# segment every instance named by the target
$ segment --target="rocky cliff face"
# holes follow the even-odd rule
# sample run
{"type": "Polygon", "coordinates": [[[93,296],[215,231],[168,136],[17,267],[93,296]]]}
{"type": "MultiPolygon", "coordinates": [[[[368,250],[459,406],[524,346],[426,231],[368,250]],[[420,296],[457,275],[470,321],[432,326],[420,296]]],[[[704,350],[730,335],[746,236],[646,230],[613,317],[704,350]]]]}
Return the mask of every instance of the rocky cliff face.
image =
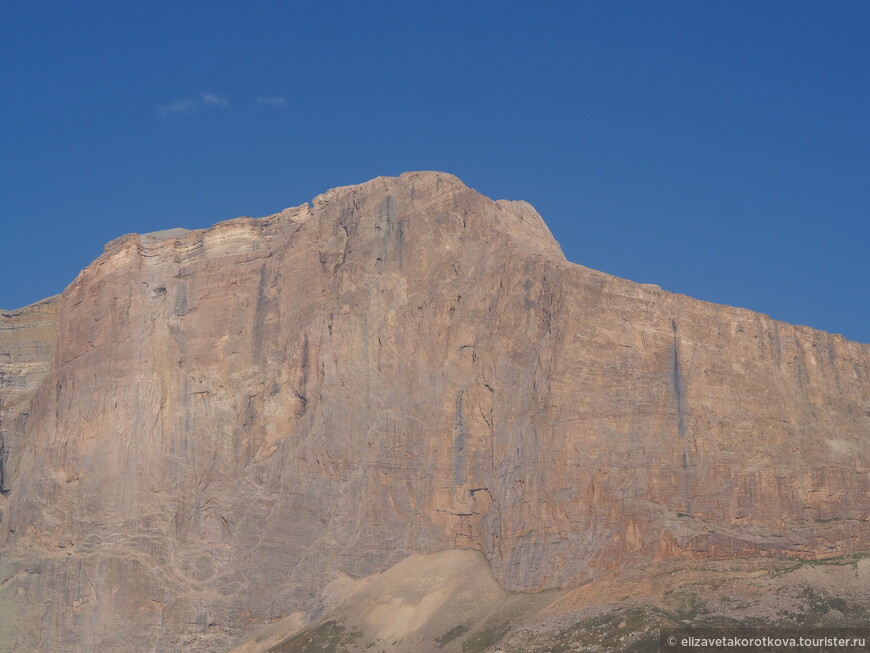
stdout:
{"type": "Polygon", "coordinates": [[[23,449],[23,443],[19,440],[28,416],[28,400],[39,385],[49,369],[55,352],[57,314],[61,304],[60,297],[56,296],[17,311],[0,311],[0,496],[9,494],[14,473],[17,468],[18,456],[23,449]]]}
{"type": "Polygon", "coordinates": [[[737,308],[709,304],[569,264],[537,213],[525,202],[490,201],[445,173],[412,173],[329,191],[303,206],[261,219],[238,218],[201,231],[120,237],[57,299],[0,316],[0,432],[4,443],[0,650],[218,650],[230,647],[249,627],[299,611],[314,618],[326,607],[319,591],[340,576],[359,577],[382,571],[410,555],[461,547],[481,550],[503,588],[528,591],[572,586],[617,570],[673,559],[834,557],[870,549],[870,347],[737,308]]]}

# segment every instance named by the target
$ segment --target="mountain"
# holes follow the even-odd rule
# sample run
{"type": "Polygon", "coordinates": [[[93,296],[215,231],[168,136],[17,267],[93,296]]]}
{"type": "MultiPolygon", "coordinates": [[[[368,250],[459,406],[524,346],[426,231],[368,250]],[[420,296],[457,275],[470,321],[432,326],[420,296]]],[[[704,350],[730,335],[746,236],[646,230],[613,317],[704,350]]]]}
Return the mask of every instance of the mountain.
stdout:
{"type": "Polygon", "coordinates": [[[767,623],[846,623],[866,614],[861,591],[870,578],[870,346],[740,309],[703,302],[568,263],[539,215],[526,202],[492,201],[445,173],[418,172],[336,189],[264,219],[238,218],[198,231],[175,230],[117,238],[60,296],[0,316],[0,478],[0,651],[130,651],[311,650],[496,650],[565,650],[594,636],[599,651],[644,645],[660,625],[716,619],[742,624],[751,612],[767,623]]]}

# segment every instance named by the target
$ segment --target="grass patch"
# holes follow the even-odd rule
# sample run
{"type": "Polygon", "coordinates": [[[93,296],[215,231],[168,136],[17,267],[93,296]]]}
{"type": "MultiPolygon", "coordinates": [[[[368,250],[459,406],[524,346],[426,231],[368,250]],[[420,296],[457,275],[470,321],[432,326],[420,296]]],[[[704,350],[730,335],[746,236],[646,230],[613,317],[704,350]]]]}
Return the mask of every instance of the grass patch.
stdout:
{"type": "Polygon", "coordinates": [[[787,574],[805,567],[828,566],[841,566],[850,565],[856,569],[861,560],[870,557],[868,554],[861,553],[859,554],[852,554],[827,558],[802,560],[797,561],[796,564],[769,572],[768,576],[772,578],[779,578],[787,574]]]}
{"type": "Polygon", "coordinates": [[[460,624],[444,634],[441,637],[434,639],[435,647],[440,648],[460,637],[471,629],[471,623],[466,623],[464,624],[460,624]]]}
{"type": "Polygon", "coordinates": [[[507,633],[510,629],[510,623],[502,623],[489,626],[474,633],[463,642],[462,653],[481,653],[501,640],[507,633]]]}
{"type": "Polygon", "coordinates": [[[634,653],[651,653],[658,650],[658,630],[664,624],[673,626],[671,618],[657,610],[633,606],[627,609],[609,613],[581,621],[562,631],[543,650],[553,653],[570,653],[576,651],[630,651],[634,653]]]}
{"type": "Polygon", "coordinates": [[[328,621],[310,630],[303,631],[278,645],[270,649],[268,653],[342,653],[348,650],[349,646],[362,636],[361,631],[354,631],[348,632],[344,626],[335,621],[328,621]]]}

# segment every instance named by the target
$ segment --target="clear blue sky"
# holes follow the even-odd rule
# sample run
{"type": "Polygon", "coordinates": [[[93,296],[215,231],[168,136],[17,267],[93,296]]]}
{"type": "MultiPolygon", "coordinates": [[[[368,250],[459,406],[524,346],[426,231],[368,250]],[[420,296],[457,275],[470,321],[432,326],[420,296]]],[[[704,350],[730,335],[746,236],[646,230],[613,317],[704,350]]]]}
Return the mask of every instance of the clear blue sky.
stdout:
{"type": "Polygon", "coordinates": [[[449,171],[492,198],[527,199],[542,213],[570,261],[707,300],[742,306],[870,343],[868,252],[870,237],[870,2],[729,2],[142,2],[7,2],[0,27],[0,243],[0,306],[11,309],[61,291],[117,235],[179,226],[199,228],[240,215],[260,216],[303,202],[331,187],[422,168],[449,171]]]}

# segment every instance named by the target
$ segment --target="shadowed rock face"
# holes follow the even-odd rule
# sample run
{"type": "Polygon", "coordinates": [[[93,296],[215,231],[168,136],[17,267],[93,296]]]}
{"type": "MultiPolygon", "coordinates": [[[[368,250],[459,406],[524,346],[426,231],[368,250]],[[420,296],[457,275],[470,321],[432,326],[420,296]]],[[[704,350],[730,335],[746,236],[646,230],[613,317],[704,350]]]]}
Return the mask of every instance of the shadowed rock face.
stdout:
{"type": "Polygon", "coordinates": [[[339,576],[361,577],[385,570],[411,554],[461,547],[481,550],[502,587],[516,591],[568,587],[619,569],[684,558],[831,557],[870,549],[870,347],[740,309],[709,304],[569,264],[537,213],[525,202],[490,201],[444,173],[411,173],[329,191],[307,204],[261,219],[239,218],[196,232],[119,238],[67,288],[62,298],[0,316],[0,420],[5,462],[0,581],[0,650],[218,650],[229,647],[252,625],[300,611],[315,618],[324,607],[318,592],[339,576]]]}

